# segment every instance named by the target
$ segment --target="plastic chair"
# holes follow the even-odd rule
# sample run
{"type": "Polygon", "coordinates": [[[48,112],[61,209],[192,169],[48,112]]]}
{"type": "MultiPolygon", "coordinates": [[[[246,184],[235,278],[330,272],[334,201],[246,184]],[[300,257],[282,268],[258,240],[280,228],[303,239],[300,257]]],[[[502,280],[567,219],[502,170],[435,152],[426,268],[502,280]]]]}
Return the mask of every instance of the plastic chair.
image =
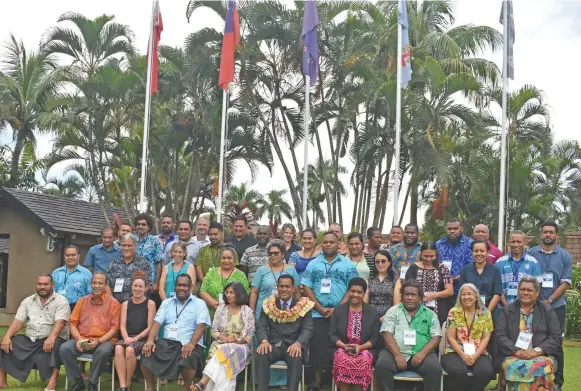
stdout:
{"type": "MultiPolygon", "coordinates": [[[[92,363],[93,359],[93,355],[88,353],[85,353],[77,357],[77,361],[83,362],[87,362],[92,363]]],[[[114,360],[112,357],[111,362],[111,390],[114,391],[115,389],[114,385],[115,381],[115,371],[114,360]]],[[[65,376],[65,389],[68,389],[68,377],[65,376]]],[[[98,387],[98,391],[101,391],[101,378],[99,377],[98,387]]]]}

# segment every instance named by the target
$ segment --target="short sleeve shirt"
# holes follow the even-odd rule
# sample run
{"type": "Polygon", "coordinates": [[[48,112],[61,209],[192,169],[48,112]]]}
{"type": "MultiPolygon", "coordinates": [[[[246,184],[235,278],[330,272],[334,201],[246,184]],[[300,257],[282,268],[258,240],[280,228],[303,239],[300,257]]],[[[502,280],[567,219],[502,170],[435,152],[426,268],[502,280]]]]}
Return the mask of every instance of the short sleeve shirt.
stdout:
{"type": "Polygon", "coordinates": [[[157,237],[152,235],[147,235],[142,240],[138,238],[136,253],[139,256],[143,257],[150,265],[150,273],[151,277],[150,281],[155,282],[156,280],[156,269],[157,263],[161,261],[163,256],[163,253],[161,245],[157,237]]]}
{"type": "MultiPolygon", "coordinates": [[[[210,244],[209,237],[205,236],[207,237],[202,241],[198,241],[197,237],[192,237],[186,244],[187,256],[187,260],[193,265],[195,265],[197,257],[201,248],[206,246],[210,244]]],[[[167,245],[164,251],[163,263],[165,265],[169,264],[172,260],[172,255],[171,253],[172,245],[167,245]]]]}
{"type": "MultiPolygon", "coordinates": [[[[346,292],[349,281],[353,278],[358,277],[358,273],[350,260],[338,254],[332,262],[328,263],[322,252],[312,261],[308,265],[302,276],[301,284],[312,289],[319,303],[324,307],[335,307],[340,304],[346,292]],[[330,293],[321,293],[321,283],[324,278],[330,278],[331,282],[330,293]]],[[[313,317],[322,317],[322,315],[313,308],[313,317]]]]}
{"type": "MultiPolygon", "coordinates": [[[[543,276],[548,274],[552,275],[553,283],[553,287],[542,287],[540,297],[541,300],[547,300],[553,293],[561,283],[566,282],[570,285],[572,284],[572,256],[565,250],[558,246],[554,247],[551,252],[547,253],[544,252],[541,246],[537,246],[529,249],[529,254],[535,258],[539,264],[543,276]]],[[[553,308],[557,308],[566,305],[565,294],[560,297],[551,304],[553,308]]]]}
{"type": "Polygon", "coordinates": [[[220,266],[220,254],[222,250],[222,247],[215,247],[210,245],[204,247],[200,249],[197,258],[196,266],[201,268],[205,276],[209,271],[212,268],[220,266]]]}
{"type": "Polygon", "coordinates": [[[392,246],[389,248],[389,252],[395,267],[399,274],[402,266],[409,266],[414,263],[420,261],[421,245],[418,241],[416,244],[410,248],[407,247],[404,242],[392,246]]]}
{"type": "MultiPolygon", "coordinates": [[[[131,296],[131,286],[133,277],[137,271],[143,271],[148,279],[151,274],[151,267],[150,263],[140,256],[136,256],[131,262],[127,263],[121,258],[117,258],[110,263],[106,274],[108,283],[115,299],[121,303],[127,301],[131,296]],[[123,279],[122,292],[115,292],[115,285],[118,279],[123,279]]],[[[151,284],[153,280],[149,280],[148,283],[151,284]]]]}
{"type": "MultiPolygon", "coordinates": [[[[493,324],[491,312],[487,310],[478,310],[476,311],[474,320],[470,323],[466,317],[463,308],[460,306],[454,306],[450,311],[448,315],[448,328],[456,328],[456,339],[460,346],[463,347],[463,343],[474,343],[476,349],[477,351],[485,333],[491,333],[493,330],[493,324]]],[[[448,343],[445,352],[448,353],[454,351],[448,343]]]]}
{"type": "MultiPolygon", "coordinates": [[[[178,325],[177,341],[184,345],[189,343],[198,325],[204,323],[207,327],[211,326],[210,315],[206,303],[202,300],[192,295],[182,304],[176,297],[169,298],[163,301],[156,315],[154,320],[160,324],[164,329],[164,335],[168,336],[170,332],[169,325],[178,325]]],[[[199,338],[198,345],[204,347],[203,338],[199,338]]]]}
{"type": "Polygon", "coordinates": [[[69,304],[75,304],[80,298],[89,294],[92,292],[91,285],[92,274],[88,269],[78,264],[70,273],[68,270],[66,265],[53,270],[52,276],[54,283],[54,291],[65,297],[68,300],[69,304]]]}
{"type": "MultiPolygon", "coordinates": [[[[70,314],[70,307],[67,300],[64,296],[54,293],[43,306],[38,294],[31,295],[23,300],[18,308],[15,319],[22,321],[26,324],[26,334],[29,338],[38,339],[47,338],[52,332],[55,322],[59,320],[67,321],[70,314]]],[[[58,337],[68,339],[68,328],[66,324],[58,337]]]]}
{"type": "Polygon", "coordinates": [[[238,259],[242,259],[243,255],[248,248],[253,246],[257,244],[256,239],[248,234],[240,239],[238,239],[234,236],[224,241],[232,245],[235,249],[238,255],[238,259]]]}
{"type": "Polygon", "coordinates": [[[441,330],[438,319],[434,312],[428,309],[422,303],[412,319],[401,303],[389,309],[385,315],[380,329],[380,333],[387,332],[392,333],[400,351],[408,361],[412,356],[422,350],[432,337],[441,336],[441,330]],[[405,345],[404,340],[404,331],[411,329],[416,331],[416,345],[405,345]]]}
{"type": "Polygon", "coordinates": [[[477,287],[481,296],[486,296],[486,305],[488,305],[493,296],[502,294],[503,290],[501,276],[499,269],[492,264],[486,263],[481,275],[477,272],[476,264],[472,264],[465,267],[462,271],[460,276],[459,285],[461,286],[466,283],[472,283],[477,287]]]}
{"type": "MultiPolygon", "coordinates": [[[[464,267],[474,262],[473,260],[471,248],[472,239],[463,234],[458,242],[454,245],[450,243],[447,237],[436,242],[436,246],[439,258],[441,263],[445,263],[447,261],[451,261],[450,273],[453,278],[457,277],[461,272],[464,267]]],[[[454,292],[457,293],[457,287],[454,292]]]]}
{"type": "Polygon", "coordinates": [[[254,275],[258,268],[264,265],[268,262],[267,247],[261,247],[258,245],[254,245],[254,246],[247,248],[242,257],[240,263],[240,265],[248,268],[248,280],[252,282],[254,275]]]}
{"type": "Polygon", "coordinates": [[[102,244],[95,245],[90,248],[84,261],[83,266],[87,267],[93,267],[94,272],[98,272],[105,273],[110,262],[112,260],[121,256],[121,252],[120,248],[118,244],[114,243],[111,249],[107,250],[102,244]]]}
{"type": "Polygon", "coordinates": [[[517,299],[517,294],[508,294],[511,293],[516,293],[516,285],[525,276],[530,276],[541,280],[541,269],[539,264],[535,258],[527,253],[523,253],[518,261],[514,259],[511,253],[510,253],[497,260],[495,266],[500,270],[504,295],[509,304],[517,299]]]}
{"type": "MultiPolygon", "coordinates": [[[[103,337],[108,332],[113,329],[118,330],[120,325],[120,316],[121,304],[111,296],[107,294],[103,294],[100,298],[95,298],[92,293],[80,299],[74,309],[69,319],[69,324],[77,327],[82,338],[94,339],[103,337]]],[[[111,342],[117,341],[117,335],[111,338],[111,342]]]]}

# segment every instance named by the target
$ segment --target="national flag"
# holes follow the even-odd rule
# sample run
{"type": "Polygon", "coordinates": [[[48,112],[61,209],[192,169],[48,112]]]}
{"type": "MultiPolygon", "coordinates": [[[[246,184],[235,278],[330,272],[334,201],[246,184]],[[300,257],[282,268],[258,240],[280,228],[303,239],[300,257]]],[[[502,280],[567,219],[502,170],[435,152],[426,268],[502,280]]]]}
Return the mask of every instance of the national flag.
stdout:
{"type": "Polygon", "coordinates": [[[153,42],[151,47],[153,55],[151,65],[151,75],[150,94],[152,95],[158,91],[158,73],[159,63],[158,46],[163,28],[162,17],[159,8],[159,4],[156,0],[154,4],[153,15],[153,31],[152,35],[153,39],[153,42]]]}
{"type": "Polygon", "coordinates": [[[315,85],[317,80],[319,67],[319,57],[317,35],[317,26],[319,22],[315,0],[306,0],[304,7],[304,13],[301,38],[303,42],[303,73],[309,76],[311,86],[315,85]]]}
{"type": "Polygon", "coordinates": [[[235,67],[234,56],[235,50],[239,42],[240,31],[239,20],[236,2],[235,0],[229,0],[228,2],[224,33],[222,46],[219,76],[219,88],[228,89],[228,84],[234,80],[235,67]]]}
{"type": "MultiPolygon", "coordinates": [[[[507,43],[506,47],[507,53],[507,60],[508,64],[507,69],[507,74],[508,78],[514,80],[514,72],[513,51],[513,47],[515,40],[515,30],[513,14],[513,7],[512,0],[506,0],[507,12],[507,26],[508,35],[504,38],[507,43]]],[[[500,23],[504,26],[504,2],[501,8],[500,23]]]]}
{"type": "Polygon", "coordinates": [[[407,4],[405,0],[399,0],[399,4],[398,21],[402,28],[401,37],[401,46],[402,50],[401,57],[401,87],[406,88],[408,83],[411,81],[411,47],[409,41],[408,21],[407,8],[407,4]]]}

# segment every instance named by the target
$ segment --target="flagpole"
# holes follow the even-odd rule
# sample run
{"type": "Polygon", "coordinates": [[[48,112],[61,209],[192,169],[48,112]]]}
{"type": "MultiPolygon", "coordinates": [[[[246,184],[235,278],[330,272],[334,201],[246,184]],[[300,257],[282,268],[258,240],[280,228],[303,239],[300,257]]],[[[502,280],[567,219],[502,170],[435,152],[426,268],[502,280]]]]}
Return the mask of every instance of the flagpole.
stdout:
{"type": "Polygon", "coordinates": [[[220,152],[219,171],[218,188],[218,192],[216,206],[216,217],[218,222],[222,222],[222,202],[224,167],[225,143],[226,134],[227,126],[227,119],[228,89],[224,89],[223,92],[222,113],[221,130],[220,152]]]}
{"type": "Polygon", "coordinates": [[[152,11],[150,21],[150,26],[149,43],[147,61],[146,97],[145,104],[143,139],[141,174],[140,201],[139,209],[141,213],[146,212],[147,207],[145,199],[146,179],[148,152],[149,129],[150,117],[151,93],[151,70],[153,59],[153,42],[154,18],[155,6],[158,0],[154,0],[152,6],[152,11]]]}
{"type": "MultiPolygon", "coordinates": [[[[398,204],[400,181],[399,174],[401,139],[401,116],[402,74],[402,25],[398,22],[398,38],[396,62],[397,62],[397,75],[396,110],[396,123],[395,146],[395,168],[393,196],[393,206],[394,210],[393,215],[393,225],[398,225],[398,204]]],[[[398,12],[401,12],[401,0],[398,3],[398,12]]]]}
{"type": "Polygon", "coordinates": [[[502,113],[501,144],[501,157],[499,195],[498,243],[498,247],[504,252],[505,206],[506,166],[506,159],[507,149],[506,145],[507,139],[507,115],[507,100],[508,78],[508,4],[507,0],[503,0],[503,68],[502,113]]]}
{"type": "Polygon", "coordinates": [[[305,99],[304,122],[305,133],[304,140],[304,161],[303,184],[303,194],[302,201],[303,199],[302,221],[306,229],[307,227],[308,187],[308,151],[309,129],[310,98],[310,77],[307,73],[305,76],[305,99]]]}

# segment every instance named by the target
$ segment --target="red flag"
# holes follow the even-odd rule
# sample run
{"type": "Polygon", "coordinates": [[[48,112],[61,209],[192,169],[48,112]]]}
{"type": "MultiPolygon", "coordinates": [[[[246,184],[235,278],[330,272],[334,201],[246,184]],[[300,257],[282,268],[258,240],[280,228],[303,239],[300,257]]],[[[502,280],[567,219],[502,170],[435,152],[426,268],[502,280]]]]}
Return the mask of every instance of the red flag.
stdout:
{"type": "Polygon", "coordinates": [[[153,55],[151,65],[151,75],[150,94],[152,95],[158,91],[158,68],[159,63],[158,46],[160,39],[161,33],[163,30],[163,26],[162,17],[159,9],[159,5],[158,1],[155,1],[154,6],[152,24],[153,22],[153,32],[152,34],[153,38],[152,51],[153,55]]]}
{"type": "Polygon", "coordinates": [[[227,13],[225,23],[225,29],[223,39],[219,77],[219,88],[228,89],[228,84],[234,80],[234,72],[235,68],[234,61],[234,52],[239,42],[240,28],[237,8],[235,0],[229,0],[228,3],[227,13]]]}

